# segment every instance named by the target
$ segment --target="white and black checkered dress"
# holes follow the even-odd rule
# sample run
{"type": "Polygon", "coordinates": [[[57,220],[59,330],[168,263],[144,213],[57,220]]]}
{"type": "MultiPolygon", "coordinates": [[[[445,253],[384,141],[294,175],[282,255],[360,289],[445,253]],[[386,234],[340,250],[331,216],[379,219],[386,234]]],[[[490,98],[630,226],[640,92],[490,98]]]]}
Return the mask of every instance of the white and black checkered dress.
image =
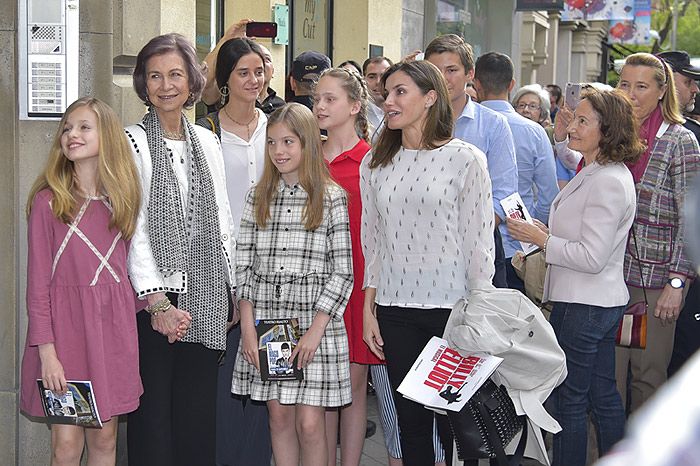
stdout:
{"type": "Polygon", "coordinates": [[[278,194],[270,208],[270,218],[265,229],[257,227],[254,217],[253,202],[254,187],[248,194],[241,221],[236,254],[236,277],[238,298],[252,301],[256,319],[284,318],[297,317],[303,335],[309,328],[317,311],[324,312],[332,316],[313,360],[304,370],[304,381],[263,382],[257,369],[246,361],[239,348],[232,383],[232,393],[245,395],[250,394],[252,399],[265,401],[275,399],[284,404],[300,404],[329,407],[343,406],[351,402],[348,341],[343,316],[353,285],[351,245],[346,195],[338,186],[329,186],[326,191],[323,222],[315,231],[306,231],[301,216],[308,195],[300,185],[288,186],[281,182],[278,194]]]}

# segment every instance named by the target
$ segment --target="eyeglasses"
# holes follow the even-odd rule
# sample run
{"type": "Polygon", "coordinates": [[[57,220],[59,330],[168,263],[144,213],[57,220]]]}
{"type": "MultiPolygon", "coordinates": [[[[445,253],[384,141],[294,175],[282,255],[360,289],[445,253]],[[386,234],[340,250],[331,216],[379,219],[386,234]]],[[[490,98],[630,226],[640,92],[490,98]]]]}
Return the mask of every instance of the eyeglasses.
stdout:
{"type": "Polygon", "coordinates": [[[532,103],[530,104],[526,104],[522,103],[517,105],[516,109],[520,111],[525,110],[526,108],[532,111],[540,110],[541,106],[537,104],[532,103]]]}

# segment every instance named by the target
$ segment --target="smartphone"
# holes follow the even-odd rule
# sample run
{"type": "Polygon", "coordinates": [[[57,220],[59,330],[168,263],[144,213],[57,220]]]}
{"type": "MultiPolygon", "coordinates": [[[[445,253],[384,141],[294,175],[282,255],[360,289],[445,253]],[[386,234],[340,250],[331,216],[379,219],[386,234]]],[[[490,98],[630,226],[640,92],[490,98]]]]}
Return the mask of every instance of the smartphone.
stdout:
{"type": "Polygon", "coordinates": [[[251,22],[246,25],[246,35],[250,37],[269,38],[275,38],[277,35],[277,23],[273,22],[251,22]]]}
{"type": "Polygon", "coordinates": [[[567,83],[565,90],[565,104],[571,111],[575,110],[580,101],[581,83],[567,83]]]}

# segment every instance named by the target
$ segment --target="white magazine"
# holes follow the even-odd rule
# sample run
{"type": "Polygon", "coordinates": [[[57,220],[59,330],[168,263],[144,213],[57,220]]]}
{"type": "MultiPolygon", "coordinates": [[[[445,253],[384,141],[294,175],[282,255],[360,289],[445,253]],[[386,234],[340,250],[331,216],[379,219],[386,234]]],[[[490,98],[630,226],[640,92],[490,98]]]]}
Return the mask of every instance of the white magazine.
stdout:
{"type": "MultiPolygon", "coordinates": [[[[516,192],[501,200],[500,203],[504,210],[507,217],[513,219],[523,220],[533,225],[533,219],[526,207],[521,197],[518,192],[516,192]]],[[[540,248],[537,245],[520,241],[520,244],[523,252],[526,256],[540,248]]]]}
{"type": "Polygon", "coordinates": [[[398,388],[399,392],[405,397],[431,408],[441,410],[460,411],[482,384],[491,376],[503,359],[499,357],[481,353],[465,356],[448,346],[448,341],[434,335],[425,347],[398,388]]]}

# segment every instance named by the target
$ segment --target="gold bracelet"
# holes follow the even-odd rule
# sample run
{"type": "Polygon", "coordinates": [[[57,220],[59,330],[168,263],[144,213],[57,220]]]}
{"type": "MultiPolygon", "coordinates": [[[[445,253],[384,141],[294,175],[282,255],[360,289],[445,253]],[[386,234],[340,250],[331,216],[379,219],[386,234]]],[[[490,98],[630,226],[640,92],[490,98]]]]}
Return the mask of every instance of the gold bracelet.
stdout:
{"type": "Polygon", "coordinates": [[[547,238],[546,238],[544,243],[543,244],[542,251],[545,256],[546,256],[546,252],[547,246],[549,241],[552,236],[551,234],[548,234],[547,238]]]}
{"type": "Polygon", "coordinates": [[[166,297],[161,300],[151,305],[149,305],[145,308],[148,313],[153,316],[159,312],[165,312],[170,308],[171,304],[170,300],[166,297]]]}

